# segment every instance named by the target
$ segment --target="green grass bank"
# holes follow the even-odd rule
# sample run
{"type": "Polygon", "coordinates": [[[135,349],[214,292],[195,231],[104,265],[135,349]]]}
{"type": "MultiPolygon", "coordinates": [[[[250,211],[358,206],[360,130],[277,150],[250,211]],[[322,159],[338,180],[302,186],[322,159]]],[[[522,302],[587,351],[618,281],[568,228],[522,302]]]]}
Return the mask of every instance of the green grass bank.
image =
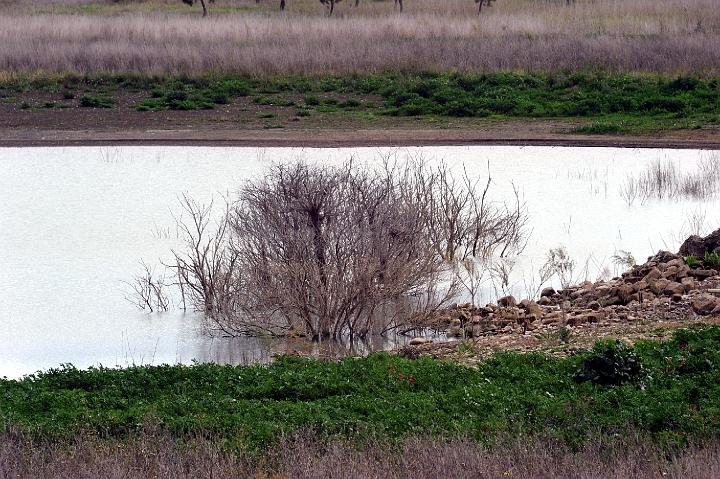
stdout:
{"type": "Polygon", "coordinates": [[[394,117],[464,118],[510,119],[516,118],[551,119],[587,119],[587,124],[576,129],[578,133],[617,133],[699,128],[720,124],[720,79],[685,76],[575,73],[565,75],[501,73],[483,74],[453,73],[386,73],[312,77],[308,76],[285,76],[264,78],[211,76],[196,78],[143,77],[130,75],[88,77],[66,76],[17,77],[0,82],[0,102],[24,110],[44,110],[60,108],[122,108],[142,111],[189,110],[214,109],[233,104],[240,98],[250,98],[254,104],[292,110],[298,118],[330,113],[361,118],[394,117]],[[118,98],[130,97],[129,101],[118,102],[118,98]]]}
{"type": "Polygon", "coordinates": [[[447,437],[466,437],[489,444],[496,438],[542,434],[552,436],[573,447],[614,434],[638,434],[660,444],[676,445],[715,438],[720,430],[720,327],[698,327],[679,331],[667,342],[642,341],[629,348],[615,343],[597,343],[595,350],[560,359],[539,355],[502,352],[474,368],[428,358],[410,360],[382,353],[363,358],[346,358],[336,363],[286,356],[267,366],[227,366],[213,365],[133,367],[125,369],[96,368],[83,371],[68,366],[15,380],[0,379],[0,428],[18,428],[44,438],[70,438],[87,433],[119,439],[151,422],[178,437],[199,434],[252,450],[295,431],[310,431],[320,437],[340,437],[362,440],[428,435],[447,437]]]}

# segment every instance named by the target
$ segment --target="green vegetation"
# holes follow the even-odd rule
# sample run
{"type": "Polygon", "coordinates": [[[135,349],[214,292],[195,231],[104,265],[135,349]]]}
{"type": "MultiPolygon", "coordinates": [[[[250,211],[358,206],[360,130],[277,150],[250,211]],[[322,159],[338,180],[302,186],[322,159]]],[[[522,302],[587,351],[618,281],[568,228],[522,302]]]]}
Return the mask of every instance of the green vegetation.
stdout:
{"type": "Polygon", "coordinates": [[[704,259],[704,263],[705,265],[715,269],[720,269],[720,253],[716,252],[705,252],[704,259]]]}
{"type": "Polygon", "coordinates": [[[303,429],[325,436],[339,435],[356,439],[395,438],[416,434],[464,435],[486,443],[499,436],[542,433],[555,436],[574,446],[601,435],[639,433],[665,445],[715,436],[720,430],[720,327],[698,327],[679,331],[667,342],[641,341],[631,348],[614,343],[599,343],[594,350],[561,360],[541,355],[502,352],[473,368],[428,358],[411,360],[380,353],[364,358],[345,358],[335,363],[285,356],[268,366],[235,367],[215,365],[139,367],[80,371],[70,365],[17,380],[0,380],[0,427],[13,425],[46,437],[71,437],[88,431],[119,438],[151,421],[179,436],[199,433],[250,448],[266,445],[280,434],[303,429]]]}
{"type": "Polygon", "coordinates": [[[701,268],[703,267],[716,269],[720,269],[720,253],[716,252],[708,252],[706,251],[703,258],[699,259],[692,255],[684,257],[685,264],[692,268],[701,268]]]}
{"type": "Polygon", "coordinates": [[[90,77],[63,76],[40,78],[22,78],[0,84],[0,94],[7,95],[36,90],[59,93],[65,99],[72,99],[78,90],[86,93],[80,100],[82,106],[112,107],[109,95],[118,91],[138,92],[147,96],[132,107],[141,110],[197,110],[232,103],[241,97],[252,96],[255,104],[262,106],[295,107],[322,112],[365,112],[372,115],[437,117],[550,118],[592,119],[593,123],[574,129],[580,133],[619,133],[661,129],[696,128],[720,122],[720,80],[680,76],[575,73],[566,75],[500,73],[484,74],[460,73],[431,73],[405,74],[397,72],[375,74],[310,77],[306,76],[282,76],[266,78],[236,77],[167,78],[126,75],[90,77]]]}
{"type": "Polygon", "coordinates": [[[81,107],[104,108],[112,108],[115,104],[115,100],[109,97],[102,94],[96,95],[85,95],[81,97],[79,102],[81,107]]]}

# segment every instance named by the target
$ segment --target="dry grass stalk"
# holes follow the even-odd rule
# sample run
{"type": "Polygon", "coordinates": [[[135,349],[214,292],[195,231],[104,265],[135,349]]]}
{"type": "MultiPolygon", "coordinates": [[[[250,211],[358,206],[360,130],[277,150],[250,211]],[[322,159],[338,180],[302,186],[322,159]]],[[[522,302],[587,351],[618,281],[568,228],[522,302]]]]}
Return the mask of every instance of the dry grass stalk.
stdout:
{"type": "Polygon", "coordinates": [[[423,69],[559,71],[586,68],[629,71],[718,73],[720,65],[720,13],[714,0],[698,0],[657,2],[648,0],[585,0],[567,6],[562,2],[529,2],[525,0],[507,0],[478,15],[471,15],[475,7],[470,0],[415,0],[402,15],[392,15],[392,2],[363,2],[356,9],[351,2],[344,2],[331,18],[326,16],[317,0],[290,1],[285,12],[280,12],[274,2],[264,2],[257,11],[255,0],[220,0],[214,5],[223,12],[203,18],[175,2],[100,3],[98,15],[85,15],[80,1],[36,3],[23,0],[9,5],[0,16],[0,69],[16,72],[46,72],[105,73],[132,72],[148,74],[226,72],[260,75],[290,73],[329,73],[391,69],[415,70],[423,69]]]}
{"type": "Polygon", "coordinates": [[[0,434],[0,478],[26,479],[87,479],[101,477],[110,479],[160,477],[171,479],[224,477],[284,477],[297,479],[332,478],[441,478],[445,477],[472,478],[519,477],[526,478],[621,479],[629,478],[708,479],[720,477],[720,446],[715,442],[698,446],[690,446],[673,454],[666,454],[658,447],[644,440],[618,439],[612,442],[599,440],[574,451],[550,438],[520,438],[489,449],[471,440],[413,437],[396,444],[373,442],[363,447],[341,440],[324,441],[302,434],[284,439],[260,456],[240,451],[233,454],[202,438],[191,439],[183,445],[161,431],[149,430],[137,434],[123,442],[103,440],[88,435],[58,445],[31,439],[20,433],[7,431],[0,434]]]}
{"type": "Polygon", "coordinates": [[[697,170],[688,172],[683,170],[680,165],[670,161],[657,160],[652,163],[638,176],[628,176],[620,189],[620,196],[631,206],[636,200],[645,203],[648,199],[667,200],[685,199],[706,200],[714,198],[720,191],[720,155],[714,154],[700,159],[697,170]]]}

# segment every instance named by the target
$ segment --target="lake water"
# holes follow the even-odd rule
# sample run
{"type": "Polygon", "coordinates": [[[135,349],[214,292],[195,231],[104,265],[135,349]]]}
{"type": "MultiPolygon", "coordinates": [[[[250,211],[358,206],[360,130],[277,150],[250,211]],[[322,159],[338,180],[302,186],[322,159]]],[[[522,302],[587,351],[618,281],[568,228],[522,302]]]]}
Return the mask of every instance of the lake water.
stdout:
{"type": "MultiPolygon", "coordinates": [[[[353,157],[358,161],[376,161],[388,155],[399,158],[420,156],[429,161],[444,160],[454,168],[465,168],[470,174],[485,178],[490,167],[493,198],[511,198],[514,184],[526,202],[532,231],[528,246],[515,263],[510,290],[519,296],[532,288],[533,272],[544,263],[548,249],[564,245],[578,264],[578,277],[618,273],[610,257],[620,250],[629,251],[640,261],[660,249],[676,250],[686,234],[699,227],[708,230],[720,226],[720,205],[716,199],[701,201],[651,201],[629,205],[618,192],[627,175],[638,174],[652,162],[663,158],[677,163],[679,169],[692,171],[701,158],[718,153],[684,150],[536,147],[480,147],[364,148],[340,149],[149,147],[0,148],[0,376],[16,377],[69,362],[79,367],[209,361],[234,363],[269,360],[272,353],[301,348],[302,344],[251,338],[224,338],[206,334],[198,315],[179,311],[150,314],[140,311],[126,299],[130,288],[124,283],[138,273],[140,259],[155,265],[179,244],[174,226],[173,212],[178,212],[178,196],[185,193],[203,202],[231,192],[246,179],[258,176],[270,161],[287,161],[299,158],[322,163],[337,163],[353,157]]],[[[500,291],[489,283],[482,291],[482,301],[491,301],[500,291]]]]}

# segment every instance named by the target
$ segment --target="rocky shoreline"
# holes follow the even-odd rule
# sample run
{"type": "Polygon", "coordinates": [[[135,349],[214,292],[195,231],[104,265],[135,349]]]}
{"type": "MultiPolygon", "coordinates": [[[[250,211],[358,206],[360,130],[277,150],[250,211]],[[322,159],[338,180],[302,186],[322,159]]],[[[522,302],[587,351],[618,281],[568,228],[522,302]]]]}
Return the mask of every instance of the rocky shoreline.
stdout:
{"type": "Polygon", "coordinates": [[[602,337],[616,337],[631,340],[659,334],[666,330],[685,326],[694,321],[713,322],[720,320],[720,272],[717,264],[708,265],[702,260],[704,253],[720,253],[720,229],[705,238],[695,236],[688,238],[677,254],[662,250],[641,265],[636,265],[621,275],[608,281],[585,282],[556,291],[552,288],[544,288],[538,301],[526,299],[518,302],[512,295],[501,298],[496,303],[480,307],[470,304],[458,305],[438,313],[436,322],[456,340],[439,343],[417,338],[397,353],[412,356],[427,353],[437,357],[458,354],[458,349],[473,350],[475,356],[498,349],[541,350],[563,354],[571,353],[578,347],[591,346],[595,339],[602,337]]]}

